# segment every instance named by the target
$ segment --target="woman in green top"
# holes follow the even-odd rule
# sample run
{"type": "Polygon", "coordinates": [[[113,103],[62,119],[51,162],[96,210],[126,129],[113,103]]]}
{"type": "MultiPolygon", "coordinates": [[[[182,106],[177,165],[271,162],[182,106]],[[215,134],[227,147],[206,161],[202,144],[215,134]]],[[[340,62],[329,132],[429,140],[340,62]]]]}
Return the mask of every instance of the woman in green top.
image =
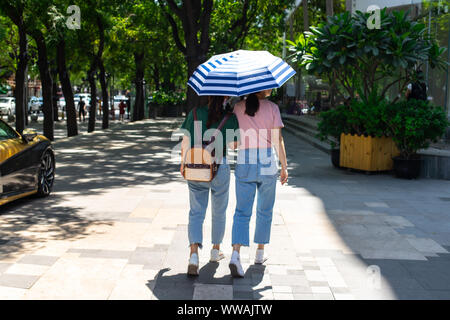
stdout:
{"type": "MultiPolygon", "coordinates": [[[[211,190],[212,214],[212,229],[211,238],[213,247],[211,250],[210,262],[217,262],[224,258],[223,254],[220,250],[220,245],[223,239],[225,229],[226,215],[229,193],[230,169],[225,156],[227,143],[232,144],[234,148],[238,138],[236,134],[238,128],[239,128],[236,116],[232,114],[221,129],[221,133],[216,138],[214,142],[217,161],[220,165],[214,179],[210,182],[202,182],[188,181],[190,204],[188,231],[189,242],[190,246],[190,257],[188,267],[188,275],[198,275],[199,263],[198,252],[198,248],[202,248],[203,235],[202,234],[203,224],[208,204],[209,193],[211,190]],[[219,156],[223,153],[223,157],[219,156]]],[[[221,96],[210,96],[208,106],[196,107],[197,120],[201,128],[202,138],[196,137],[194,125],[194,119],[193,110],[189,113],[181,127],[185,133],[182,144],[181,157],[182,161],[180,171],[183,175],[183,169],[184,165],[183,161],[186,151],[195,144],[200,142],[195,139],[209,140],[209,136],[204,134],[208,129],[211,134],[213,129],[217,128],[224,117],[226,113],[224,106],[225,97],[221,96]]]]}

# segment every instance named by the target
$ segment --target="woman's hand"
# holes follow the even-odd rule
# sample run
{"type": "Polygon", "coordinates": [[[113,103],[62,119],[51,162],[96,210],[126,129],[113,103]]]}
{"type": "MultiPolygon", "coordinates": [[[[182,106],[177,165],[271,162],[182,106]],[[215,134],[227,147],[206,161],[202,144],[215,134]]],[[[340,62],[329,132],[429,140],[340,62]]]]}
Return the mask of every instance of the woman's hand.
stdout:
{"type": "Polygon", "coordinates": [[[288,173],[286,168],[282,169],[281,168],[280,177],[280,181],[283,186],[288,180],[288,173]]]}
{"type": "Polygon", "coordinates": [[[180,172],[183,177],[184,175],[184,163],[182,162],[180,166],[180,172]]]}

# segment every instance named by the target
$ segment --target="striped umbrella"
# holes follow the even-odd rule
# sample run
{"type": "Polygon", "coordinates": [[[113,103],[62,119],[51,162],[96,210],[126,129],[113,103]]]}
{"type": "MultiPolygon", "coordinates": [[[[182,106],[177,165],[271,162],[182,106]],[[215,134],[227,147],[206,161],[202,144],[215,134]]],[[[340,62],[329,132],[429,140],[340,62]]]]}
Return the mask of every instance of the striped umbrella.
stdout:
{"type": "Polygon", "coordinates": [[[237,96],[241,96],[267,89],[271,89],[280,87],[290,78],[296,73],[285,61],[265,51],[257,51],[239,50],[230,53],[222,54],[211,57],[208,61],[200,65],[189,79],[188,84],[199,95],[237,96]]]}

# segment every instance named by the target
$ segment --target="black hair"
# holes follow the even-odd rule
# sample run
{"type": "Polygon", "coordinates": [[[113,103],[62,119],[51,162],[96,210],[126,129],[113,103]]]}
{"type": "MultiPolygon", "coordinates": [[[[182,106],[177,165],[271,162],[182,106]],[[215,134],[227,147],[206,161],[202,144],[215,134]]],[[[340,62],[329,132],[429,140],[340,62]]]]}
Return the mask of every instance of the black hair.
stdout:
{"type": "Polygon", "coordinates": [[[257,93],[251,93],[247,98],[245,104],[246,106],[245,113],[250,116],[253,117],[258,110],[259,108],[259,100],[256,94],[257,93]]]}
{"type": "Polygon", "coordinates": [[[209,96],[208,103],[208,117],[206,126],[210,129],[211,125],[219,121],[223,118],[224,111],[223,109],[223,105],[224,97],[222,96],[209,96]]]}

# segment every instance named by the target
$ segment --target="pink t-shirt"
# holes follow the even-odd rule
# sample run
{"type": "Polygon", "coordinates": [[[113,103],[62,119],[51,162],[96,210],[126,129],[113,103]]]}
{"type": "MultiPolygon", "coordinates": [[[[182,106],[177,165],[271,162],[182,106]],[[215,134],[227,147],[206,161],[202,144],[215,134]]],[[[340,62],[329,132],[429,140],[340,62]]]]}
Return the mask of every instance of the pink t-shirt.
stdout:
{"type": "Polygon", "coordinates": [[[266,99],[262,100],[259,100],[259,108],[253,117],[245,114],[245,99],[237,103],[234,108],[234,112],[236,115],[239,123],[240,133],[240,149],[259,148],[270,148],[271,146],[272,129],[275,129],[284,127],[281,117],[278,105],[266,99]]]}

